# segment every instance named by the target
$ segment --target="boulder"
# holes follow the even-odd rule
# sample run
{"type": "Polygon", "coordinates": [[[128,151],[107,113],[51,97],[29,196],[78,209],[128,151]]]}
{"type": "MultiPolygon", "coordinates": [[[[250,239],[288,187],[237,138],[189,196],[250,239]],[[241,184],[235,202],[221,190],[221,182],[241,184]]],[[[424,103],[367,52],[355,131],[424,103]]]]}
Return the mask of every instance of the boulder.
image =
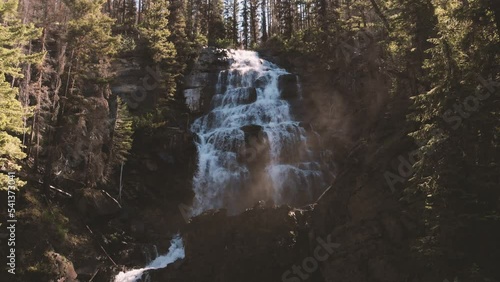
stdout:
{"type": "Polygon", "coordinates": [[[249,165],[249,169],[252,171],[255,171],[255,169],[261,169],[264,167],[258,164],[263,164],[268,162],[270,158],[270,145],[266,134],[262,126],[256,125],[247,125],[240,128],[244,133],[245,145],[238,152],[238,162],[249,165]]]}
{"type": "Polygon", "coordinates": [[[258,77],[255,81],[255,87],[261,89],[262,89],[270,82],[270,78],[269,75],[265,75],[258,77]]]}
{"type": "Polygon", "coordinates": [[[196,62],[193,69],[198,71],[202,71],[211,72],[227,68],[229,62],[227,55],[228,50],[224,49],[220,49],[211,47],[207,47],[202,49],[196,62]]]}
{"type": "Polygon", "coordinates": [[[240,131],[241,130],[244,132],[245,136],[245,141],[246,143],[250,142],[250,140],[254,138],[257,139],[261,139],[264,133],[263,128],[262,126],[258,125],[250,124],[252,125],[247,125],[240,127],[240,131]]]}
{"type": "Polygon", "coordinates": [[[51,267],[51,271],[57,279],[57,281],[74,282],[79,281],[76,280],[78,275],[75,270],[72,262],[62,255],[51,251],[45,254],[49,262],[51,267]]]}
{"type": "Polygon", "coordinates": [[[285,74],[278,77],[278,87],[280,91],[280,95],[282,99],[291,99],[299,97],[299,90],[297,76],[293,74],[285,74]]]}
{"type": "MultiPolygon", "coordinates": [[[[240,88],[233,90],[238,92],[233,94],[235,94],[235,99],[234,99],[237,104],[250,104],[256,101],[257,99],[257,93],[256,88],[252,87],[242,87],[244,88],[240,88]]],[[[225,95],[230,94],[229,92],[225,95]]]]}
{"type": "Polygon", "coordinates": [[[257,101],[257,93],[256,88],[252,87],[247,87],[249,88],[244,88],[247,93],[245,93],[244,99],[242,99],[241,103],[244,104],[250,104],[256,101],[257,101]]]}

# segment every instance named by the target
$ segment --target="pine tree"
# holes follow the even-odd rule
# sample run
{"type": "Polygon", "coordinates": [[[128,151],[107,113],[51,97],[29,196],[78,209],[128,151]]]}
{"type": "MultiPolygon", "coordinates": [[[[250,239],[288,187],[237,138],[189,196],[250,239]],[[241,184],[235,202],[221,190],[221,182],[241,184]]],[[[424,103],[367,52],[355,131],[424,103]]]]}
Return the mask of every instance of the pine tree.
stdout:
{"type": "MultiPolygon", "coordinates": [[[[0,183],[1,187],[7,187],[7,176],[2,173],[17,171],[21,169],[19,162],[27,155],[23,152],[23,147],[20,139],[16,136],[25,130],[23,120],[28,109],[23,108],[21,104],[16,98],[18,94],[18,88],[13,86],[15,85],[14,80],[22,78],[20,64],[24,62],[35,62],[39,60],[39,54],[31,55],[24,54],[22,47],[29,41],[39,36],[39,30],[34,28],[33,25],[23,25],[17,17],[18,0],[0,1],[0,42],[3,42],[0,46],[0,167],[1,165],[0,183]]],[[[18,183],[17,187],[20,187],[22,183],[18,183]]]]}
{"type": "Polygon", "coordinates": [[[170,40],[171,33],[169,29],[169,24],[168,19],[170,14],[169,5],[169,1],[163,0],[151,3],[144,16],[144,21],[140,30],[142,34],[148,42],[148,48],[151,54],[152,60],[160,65],[162,69],[166,71],[165,81],[168,95],[171,95],[175,93],[175,82],[174,67],[176,64],[176,58],[177,54],[175,46],[170,40]]]}
{"type": "Polygon", "coordinates": [[[54,173],[79,181],[88,186],[92,187],[107,180],[108,165],[111,152],[109,148],[110,136],[113,129],[108,101],[112,94],[109,87],[109,83],[112,78],[112,74],[110,70],[110,60],[117,52],[120,38],[112,35],[111,28],[114,21],[102,12],[103,0],[98,1],[84,0],[69,0],[65,2],[71,12],[72,19],[69,21],[67,34],[69,63],[64,75],[66,77],[62,92],[63,99],[57,113],[53,136],[49,138],[52,146],[49,150],[49,159],[46,164],[45,181],[47,185],[54,173]]]}
{"type": "MultiPolygon", "coordinates": [[[[489,80],[497,81],[500,77],[500,57],[496,51],[500,46],[500,39],[496,32],[495,20],[480,1],[468,2],[454,0],[445,2],[433,1],[438,21],[437,25],[438,35],[430,41],[435,45],[428,50],[431,57],[424,62],[432,90],[414,97],[414,111],[409,117],[419,128],[411,134],[419,146],[418,153],[419,157],[414,166],[415,173],[406,192],[408,199],[414,200],[422,196],[426,207],[422,214],[429,229],[426,234],[433,244],[424,246],[432,254],[444,252],[457,257],[466,251],[462,248],[446,249],[455,242],[446,242],[460,232],[467,234],[472,231],[465,228],[500,218],[497,204],[500,197],[500,193],[494,179],[500,174],[500,167],[496,158],[500,152],[499,143],[500,113],[498,109],[498,85],[489,80]]],[[[434,259],[439,261],[441,257],[431,257],[426,260],[434,259]]]]}
{"type": "Polygon", "coordinates": [[[208,44],[213,46],[219,44],[219,42],[225,38],[226,34],[225,26],[223,19],[223,4],[221,0],[209,0],[207,10],[208,8],[208,21],[207,19],[208,27],[208,32],[207,36],[208,40],[208,44]]]}
{"type": "Polygon", "coordinates": [[[176,84],[179,85],[183,83],[183,77],[182,75],[186,70],[188,62],[196,55],[195,43],[189,41],[186,32],[186,22],[185,18],[186,8],[186,4],[184,0],[179,0],[171,3],[169,7],[168,29],[172,31],[168,39],[175,47],[176,53],[175,51],[176,56],[172,68],[172,72],[176,78],[176,84]]]}
{"type": "Polygon", "coordinates": [[[250,22],[250,32],[252,41],[252,45],[257,45],[258,41],[258,33],[259,29],[258,24],[258,15],[259,1],[257,0],[249,0],[249,4],[250,22]]]}
{"type": "Polygon", "coordinates": [[[249,0],[244,0],[241,13],[242,21],[243,41],[243,45],[245,49],[248,49],[249,45],[249,30],[250,32],[249,23],[249,0]]]}
{"type": "Polygon", "coordinates": [[[239,32],[238,23],[239,23],[238,19],[239,5],[237,0],[225,0],[224,4],[225,8],[224,11],[224,16],[226,31],[226,38],[231,42],[232,46],[238,46],[239,32]]]}
{"type": "Polygon", "coordinates": [[[151,2],[148,10],[145,12],[143,25],[140,29],[141,32],[146,39],[154,62],[166,65],[172,64],[175,59],[176,53],[174,44],[169,39],[171,33],[168,27],[168,20],[170,12],[169,7],[169,1],[163,0],[151,2]]]}
{"type": "Polygon", "coordinates": [[[112,139],[112,146],[111,153],[110,164],[109,168],[113,168],[126,162],[130,150],[132,146],[132,135],[133,131],[132,124],[132,119],[125,103],[119,98],[117,98],[117,109],[116,116],[114,120],[114,127],[112,139]]]}
{"type": "Polygon", "coordinates": [[[267,16],[267,12],[266,11],[267,7],[266,0],[262,0],[261,7],[261,28],[262,36],[261,38],[262,42],[266,42],[268,38],[267,16]]]}

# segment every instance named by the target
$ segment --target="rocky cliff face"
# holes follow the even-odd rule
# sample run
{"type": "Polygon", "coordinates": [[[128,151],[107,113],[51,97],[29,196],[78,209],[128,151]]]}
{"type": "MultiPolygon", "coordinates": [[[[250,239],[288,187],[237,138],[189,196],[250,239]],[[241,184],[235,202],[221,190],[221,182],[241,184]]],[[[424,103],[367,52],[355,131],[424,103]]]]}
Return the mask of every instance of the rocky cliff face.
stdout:
{"type": "Polygon", "coordinates": [[[187,106],[188,106],[192,114],[200,114],[207,111],[213,96],[215,95],[217,80],[219,71],[227,69],[228,65],[226,50],[212,47],[202,49],[198,58],[195,62],[191,71],[185,78],[184,91],[183,91],[187,106]]]}
{"type": "Polygon", "coordinates": [[[303,253],[302,248],[307,238],[305,215],[288,207],[281,207],[277,208],[260,206],[247,211],[237,216],[228,216],[224,210],[208,212],[193,219],[183,232],[186,249],[186,259],[165,269],[152,274],[152,281],[211,281],[238,281],[242,282],[259,281],[277,281],[290,264],[299,259],[303,253]]]}
{"type": "MultiPolygon", "coordinates": [[[[316,72],[308,60],[284,58],[275,54],[266,58],[288,66],[301,74],[303,100],[294,106],[295,111],[310,129],[321,133],[317,146],[322,148],[319,157],[332,164],[332,170],[337,176],[330,188],[316,202],[304,209],[297,209],[262,205],[236,216],[227,216],[224,211],[209,212],[193,219],[184,230],[186,245],[186,256],[184,260],[152,274],[153,281],[311,281],[373,282],[404,281],[443,281],[443,276],[427,273],[421,262],[415,261],[411,255],[412,241],[419,232],[418,221],[412,213],[398,201],[399,193],[390,190],[383,176],[385,171],[393,165],[398,154],[411,146],[397,125],[404,121],[404,113],[395,111],[388,115],[386,110],[406,101],[389,101],[387,89],[376,71],[377,65],[358,66],[358,70],[328,77],[332,73],[316,72]]],[[[199,105],[205,105],[202,98],[199,105]]]]}

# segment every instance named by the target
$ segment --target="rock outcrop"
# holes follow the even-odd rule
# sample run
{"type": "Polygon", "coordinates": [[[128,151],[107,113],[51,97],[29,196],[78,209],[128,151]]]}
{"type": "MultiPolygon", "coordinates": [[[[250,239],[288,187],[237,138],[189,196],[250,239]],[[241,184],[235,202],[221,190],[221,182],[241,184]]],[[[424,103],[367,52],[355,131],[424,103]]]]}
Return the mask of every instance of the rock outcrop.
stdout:
{"type": "Polygon", "coordinates": [[[278,77],[278,87],[280,90],[280,94],[283,99],[289,99],[298,98],[300,95],[299,83],[296,75],[294,74],[285,74],[278,77]]]}
{"type": "Polygon", "coordinates": [[[184,96],[188,107],[193,114],[198,114],[206,112],[216,91],[215,86],[217,82],[219,70],[220,71],[228,67],[228,63],[226,50],[212,47],[208,47],[201,50],[200,54],[191,71],[185,78],[184,85],[184,96]]]}
{"type": "Polygon", "coordinates": [[[185,244],[186,257],[183,261],[152,273],[152,281],[203,282],[255,282],[280,281],[283,274],[294,262],[299,262],[304,253],[302,249],[306,244],[308,236],[305,226],[306,222],[304,215],[288,207],[266,207],[264,202],[261,206],[257,206],[237,216],[227,216],[225,210],[209,211],[193,219],[183,232],[185,244]]]}

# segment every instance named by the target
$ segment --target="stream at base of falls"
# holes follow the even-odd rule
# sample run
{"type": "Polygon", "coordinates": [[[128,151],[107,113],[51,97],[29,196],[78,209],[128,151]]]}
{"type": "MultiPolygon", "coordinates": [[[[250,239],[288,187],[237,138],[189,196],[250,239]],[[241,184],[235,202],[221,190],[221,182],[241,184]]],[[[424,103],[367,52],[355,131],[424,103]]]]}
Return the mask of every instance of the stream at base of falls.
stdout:
{"type": "Polygon", "coordinates": [[[183,259],[185,256],[184,248],[182,238],[177,234],[171,241],[171,245],[167,254],[158,257],[152,261],[146,266],[144,268],[131,270],[126,272],[121,272],[115,276],[115,282],[134,282],[142,278],[145,271],[156,269],[163,268],[179,259],[183,259]]]}

